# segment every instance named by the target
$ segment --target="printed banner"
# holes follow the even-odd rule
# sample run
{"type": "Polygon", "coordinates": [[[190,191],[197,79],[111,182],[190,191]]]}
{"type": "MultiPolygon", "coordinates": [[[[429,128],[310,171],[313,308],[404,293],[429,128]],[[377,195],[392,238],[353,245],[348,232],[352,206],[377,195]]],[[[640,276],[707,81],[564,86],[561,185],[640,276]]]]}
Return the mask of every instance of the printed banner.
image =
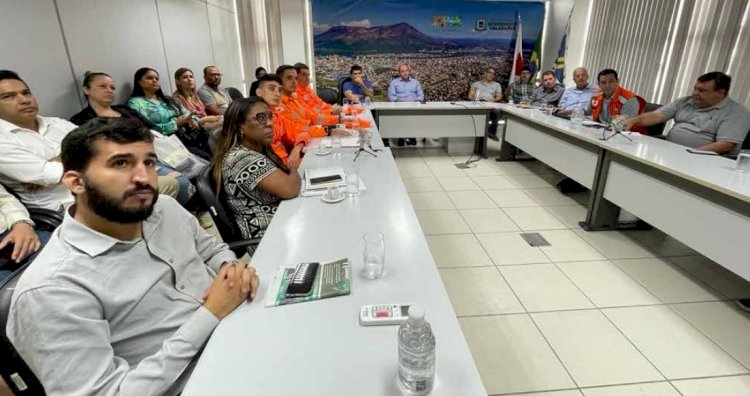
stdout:
{"type": "Polygon", "coordinates": [[[527,62],[544,25],[544,4],[540,2],[485,1],[461,0],[312,0],[315,62],[317,86],[339,90],[341,81],[348,76],[350,67],[355,64],[362,66],[366,77],[372,82],[376,100],[385,100],[389,82],[397,76],[397,64],[404,62],[410,65],[412,75],[421,83],[427,100],[434,101],[466,100],[471,82],[481,80],[485,68],[492,66],[497,71],[496,79],[506,88],[511,71],[515,41],[514,28],[518,14],[522,20],[523,56],[527,62]]]}

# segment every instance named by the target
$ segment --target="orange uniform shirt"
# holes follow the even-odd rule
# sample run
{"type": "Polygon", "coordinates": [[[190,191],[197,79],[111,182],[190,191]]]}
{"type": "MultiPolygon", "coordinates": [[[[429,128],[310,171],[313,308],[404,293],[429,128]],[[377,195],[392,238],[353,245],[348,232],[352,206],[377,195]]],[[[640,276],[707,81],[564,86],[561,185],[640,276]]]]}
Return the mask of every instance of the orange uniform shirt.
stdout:
{"type": "Polygon", "coordinates": [[[297,144],[308,145],[312,137],[322,137],[326,136],[325,130],[319,125],[313,125],[313,120],[312,115],[293,98],[288,96],[282,96],[282,102],[274,111],[274,118],[273,122],[274,132],[274,139],[272,147],[278,156],[284,160],[285,165],[289,154],[297,144]]]}
{"type": "Polygon", "coordinates": [[[339,116],[331,114],[331,106],[320,99],[314,91],[309,85],[304,87],[300,84],[297,85],[296,97],[297,101],[309,111],[315,115],[315,124],[326,125],[334,125],[339,122],[339,116]]]}

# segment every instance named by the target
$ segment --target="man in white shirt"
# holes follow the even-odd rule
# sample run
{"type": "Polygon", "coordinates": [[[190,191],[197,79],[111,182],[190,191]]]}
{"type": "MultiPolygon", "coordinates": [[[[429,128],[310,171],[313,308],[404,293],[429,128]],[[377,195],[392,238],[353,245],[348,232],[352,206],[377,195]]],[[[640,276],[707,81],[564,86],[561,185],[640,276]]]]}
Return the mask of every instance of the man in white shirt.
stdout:
{"type": "Polygon", "coordinates": [[[61,206],[73,203],[73,196],[60,182],[62,174],[62,165],[60,161],[60,145],[63,138],[77,126],[65,120],[52,117],[42,117],[38,115],[38,104],[26,83],[14,72],[0,70],[0,183],[15,191],[26,205],[54,210],[59,210],[61,206]]]}
{"type": "MultiPolygon", "coordinates": [[[[43,117],[38,115],[38,104],[29,87],[15,72],[0,69],[0,183],[16,192],[22,202],[29,207],[38,207],[53,210],[61,210],[63,206],[70,206],[74,200],[69,190],[61,184],[63,169],[60,159],[60,146],[64,137],[78,126],[63,119],[52,117],[43,117]]],[[[179,183],[174,175],[159,176],[159,192],[176,198],[179,191],[179,183]]]]}
{"type": "Polygon", "coordinates": [[[63,184],[75,194],[76,204],[66,210],[64,222],[53,234],[50,242],[20,278],[12,297],[7,332],[9,340],[40,381],[48,395],[175,395],[182,391],[202,348],[219,322],[247,300],[255,297],[259,281],[254,269],[236,261],[234,253],[203,230],[195,219],[172,198],[156,194],[156,156],[151,132],[133,119],[101,118],[90,122],[66,136],[62,143],[63,184]]]}

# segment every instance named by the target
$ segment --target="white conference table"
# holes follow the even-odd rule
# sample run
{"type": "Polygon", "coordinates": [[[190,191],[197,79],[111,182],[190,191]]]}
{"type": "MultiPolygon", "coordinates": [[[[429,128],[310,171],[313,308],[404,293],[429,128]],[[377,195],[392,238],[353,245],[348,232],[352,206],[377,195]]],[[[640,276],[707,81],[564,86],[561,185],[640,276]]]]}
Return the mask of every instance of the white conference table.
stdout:
{"type": "Polygon", "coordinates": [[[468,152],[473,151],[484,156],[486,152],[486,139],[488,132],[488,119],[491,111],[498,108],[499,104],[490,102],[456,101],[458,102],[374,102],[369,106],[383,138],[449,138],[446,147],[449,153],[468,152]],[[478,143],[478,138],[486,138],[478,143]]]}
{"type": "MultiPolygon", "coordinates": [[[[361,305],[387,303],[418,303],[423,305],[436,338],[436,383],[431,395],[487,395],[400,177],[389,149],[385,147],[375,158],[364,153],[353,163],[354,149],[345,149],[341,159],[307,153],[302,168],[341,166],[356,166],[367,190],[336,204],[323,203],[319,197],[298,198],[282,202],[252,261],[262,279],[257,300],[238,309],[220,323],[209,340],[183,393],[187,396],[252,394],[258,395],[399,395],[396,382],[398,362],[397,326],[361,327],[357,321],[361,305]],[[280,267],[293,267],[302,261],[325,261],[348,257],[354,266],[351,295],[311,302],[268,308],[263,306],[269,285],[280,267]],[[369,280],[362,276],[363,233],[375,230],[384,234],[386,247],[385,274],[380,280],[369,280]]],[[[374,128],[373,143],[379,142],[378,131],[374,128]]]]}
{"type": "Polygon", "coordinates": [[[619,135],[606,140],[601,139],[604,132],[608,137],[612,132],[594,128],[574,127],[570,121],[555,117],[548,117],[538,110],[522,109],[509,105],[500,105],[507,119],[503,139],[522,149],[538,159],[592,190],[584,228],[590,230],[612,229],[616,226],[618,207],[623,208],[745,279],[750,280],[750,267],[746,259],[750,254],[747,238],[750,233],[750,174],[734,172],[734,162],[724,157],[692,154],[683,146],[645,135],[629,134],[631,140],[619,135]]]}

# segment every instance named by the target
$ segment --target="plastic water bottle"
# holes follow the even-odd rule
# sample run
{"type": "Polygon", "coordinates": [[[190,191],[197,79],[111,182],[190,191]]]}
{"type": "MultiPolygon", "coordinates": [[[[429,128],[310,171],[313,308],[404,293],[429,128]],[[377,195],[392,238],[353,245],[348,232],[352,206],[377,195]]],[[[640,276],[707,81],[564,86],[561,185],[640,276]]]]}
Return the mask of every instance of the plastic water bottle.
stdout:
{"type": "Polygon", "coordinates": [[[435,363],[435,339],[430,326],[425,320],[425,311],[420,305],[411,305],[408,312],[409,319],[399,327],[398,336],[399,349],[398,354],[399,360],[398,383],[403,393],[407,395],[426,395],[431,391],[434,383],[435,363]]]}
{"type": "Polygon", "coordinates": [[[584,114],[584,112],[580,104],[578,104],[573,111],[570,119],[573,125],[576,126],[581,126],[583,122],[584,114]]]}

